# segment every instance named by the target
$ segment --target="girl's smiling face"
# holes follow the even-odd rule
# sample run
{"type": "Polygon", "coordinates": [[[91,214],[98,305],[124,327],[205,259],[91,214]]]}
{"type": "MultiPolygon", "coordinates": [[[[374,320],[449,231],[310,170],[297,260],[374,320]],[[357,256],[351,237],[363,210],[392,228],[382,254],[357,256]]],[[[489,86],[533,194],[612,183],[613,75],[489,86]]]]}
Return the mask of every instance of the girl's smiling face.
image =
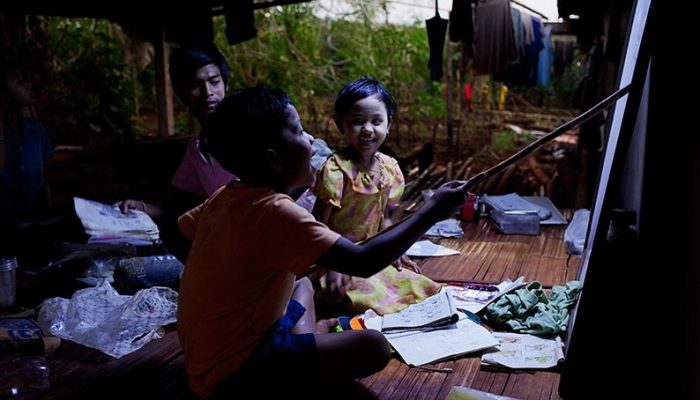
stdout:
{"type": "Polygon", "coordinates": [[[368,159],[374,155],[387,136],[391,122],[388,116],[386,106],[382,100],[376,96],[370,96],[355,102],[352,107],[337,123],[340,130],[347,137],[349,144],[358,154],[363,159],[368,159]]]}

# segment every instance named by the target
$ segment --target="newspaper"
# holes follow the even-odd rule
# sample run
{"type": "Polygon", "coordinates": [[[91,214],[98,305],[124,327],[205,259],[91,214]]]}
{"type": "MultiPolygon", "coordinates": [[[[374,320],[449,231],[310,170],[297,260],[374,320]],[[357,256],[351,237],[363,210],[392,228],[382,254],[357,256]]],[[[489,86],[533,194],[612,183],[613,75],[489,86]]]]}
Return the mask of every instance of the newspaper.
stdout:
{"type": "Polygon", "coordinates": [[[118,207],[74,196],[74,204],[76,213],[85,229],[86,234],[90,237],[90,242],[115,243],[152,244],[159,241],[159,231],[157,226],[147,214],[141,211],[131,209],[125,214],[120,211],[118,207]]]}

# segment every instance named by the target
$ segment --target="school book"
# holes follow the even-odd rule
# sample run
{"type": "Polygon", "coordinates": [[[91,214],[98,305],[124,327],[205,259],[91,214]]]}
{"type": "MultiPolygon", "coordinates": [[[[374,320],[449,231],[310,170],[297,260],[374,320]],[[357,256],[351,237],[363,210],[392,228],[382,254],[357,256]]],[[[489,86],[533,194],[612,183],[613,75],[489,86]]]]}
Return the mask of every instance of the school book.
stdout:
{"type": "Polygon", "coordinates": [[[419,303],[414,304],[397,313],[384,315],[381,330],[383,333],[392,332],[401,332],[415,330],[437,329],[454,324],[460,319],[451,296],[446,290],[441,292],[426,299],[419,303]]]}
{"type": "MultiPolygon", "coordinates": [[[[417,366],[452,359],[499,345],[498,340],[484,327],[466,317],[453,324],[435,329],[409,330],[401,332],[382,332],[391,345],[407,364],[417,366]]],[[[367,329],[381,330],[383,317],[379,316],[370,309],[364,313],[363,320],[367,329]]]]}
{"type": "Polygon", "coordinates": [[[144,212],[131,209],[125,214],[120,211],[118,207],[74,196],[74,205],[76,213],[85,229],[85,233],[90,236],[89,243],[130,243],[136,245],[151,245],[159,241],[159,229],[152,219],[144,212]]]}

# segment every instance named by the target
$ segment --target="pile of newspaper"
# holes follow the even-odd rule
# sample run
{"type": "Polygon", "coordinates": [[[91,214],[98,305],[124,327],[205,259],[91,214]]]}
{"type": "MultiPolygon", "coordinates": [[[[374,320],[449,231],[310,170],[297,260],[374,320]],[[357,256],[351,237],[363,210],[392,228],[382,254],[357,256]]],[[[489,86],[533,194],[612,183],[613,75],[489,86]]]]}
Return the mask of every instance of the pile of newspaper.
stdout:
{"type": "Polygon", "coordinates": [[[134,209],[125,214],[120,211],[118,207],[81,198],[74,196],[74,204],[76,213],[85,229],[86,234],[90,236],[88,243],[130,243],[136,245],[149,245],[160,241],[158,227],[146,213],[134,209]]]}

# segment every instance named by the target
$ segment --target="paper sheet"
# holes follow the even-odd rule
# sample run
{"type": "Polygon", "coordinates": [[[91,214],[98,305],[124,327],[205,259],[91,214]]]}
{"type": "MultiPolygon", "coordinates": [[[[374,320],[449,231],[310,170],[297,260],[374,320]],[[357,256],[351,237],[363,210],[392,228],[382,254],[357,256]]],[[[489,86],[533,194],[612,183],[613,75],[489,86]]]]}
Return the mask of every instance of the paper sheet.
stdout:
{"type": "Polygon", "coordinates": [[[408,307],[398,312],[384,315],[382,323],[382,332],[395,332],[428,328],[442,327],[457,322],[458,318],[457,310],[453,303],[451,293],[442,291],[434,295],[408,307]]]}
{"type": "Polygon", "coordinates": [[[394,334],[385,334],[386,338],[408,365],[421,365],[439,361],[474,352],[498,345],[498,341],[488,330],[465,317],[455,325],[447,328],[423,332],[410,332],[394,334]]]}
{"type": "Polygon", "coordinates": [[[423,240],[415,243],[407,250],[406,254],[409,256],[418,257],[439,256],[443,256],[459,254],[459,251],[455,250],[439,245],[435,244],[428,240],[423,240]]]}
{"type": "Polygon", "coordinates": [[[489,365],[496,365],[503,367],[514,369],[547,369],[556,366],[558,362],[564,358],[562,349],[563,345],[558,336],[553,339],[545,339],[531,335],[512,333],[494,333],[494,337],[500,342],[500,348],[498,352],[484,354],[482,357],[482,363],[489,365]]]}
{"type": "Polygon", "coordinates": [[[525,283],[524,277],[520,277],[514,281],[508,279],[495,286],[500,290],[494,293],[485,293],[481,296],[477,295],[473,295],[474,290],[469,289],[468,284],[464,284],[467,286],[455,286],[451,285],[446,287],[446,290],[452,294],[454,304],[457,309],[469,311],[476,314],[492,302],[502,295],[524,285],[525,283]]]}
{"type": "MultiPolygon", "coordinates": [[[[425,331],[383,334],[408,365],[421,365],[448,359],[474,352],[498,345],[498,340],[486,329],[470,320],[460,313],[460,321],[446,328],[429,331],[425,331]]],[[[369,309],[362,317],[367,328],[381,331],[382,318],[369,309]]]]}

